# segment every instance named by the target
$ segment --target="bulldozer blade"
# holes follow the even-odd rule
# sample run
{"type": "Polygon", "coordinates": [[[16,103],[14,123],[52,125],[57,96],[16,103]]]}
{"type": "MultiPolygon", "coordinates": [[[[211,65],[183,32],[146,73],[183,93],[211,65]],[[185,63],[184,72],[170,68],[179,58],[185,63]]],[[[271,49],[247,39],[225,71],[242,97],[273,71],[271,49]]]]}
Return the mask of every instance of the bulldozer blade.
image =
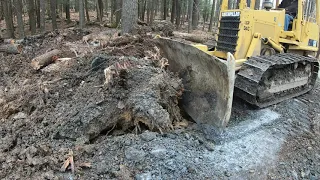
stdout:
{"type": "Polygon", "coordinates": [[[191,45],[170,39],[160,37],[157,41],[162,56],[168,59],[169,65],[168,70],[178,73],[183,82],[185,91],[182,96],[182,107],[184,110],[196,123],[201,124],[212,125],[219,128],[224,128],[228,123],[230,118],[232,106],[234,86],[235,76],[235,60],[232,54],[228,52],[228,58],[225,60],[212,56],[191,45]]]}

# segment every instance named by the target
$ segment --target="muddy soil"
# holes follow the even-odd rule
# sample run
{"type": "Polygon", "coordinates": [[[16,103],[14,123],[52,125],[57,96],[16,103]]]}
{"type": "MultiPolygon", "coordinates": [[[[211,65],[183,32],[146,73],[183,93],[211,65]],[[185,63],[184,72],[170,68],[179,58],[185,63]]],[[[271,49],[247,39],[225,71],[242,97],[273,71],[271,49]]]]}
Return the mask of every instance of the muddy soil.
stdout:
{"type": "Polygon", "coordinates": [[[150,36],[142,37],[142,41],[113,47],[99,47],[82,43],[82,36],[94,32],[101,31],[101,29],[91,29],[85,32],[74,29],[67,29],[45,34],[41,37],[25,39],[24,44],[24,53],[20,55],[12,55],[0,54],[0,172],[0,179],[152,179],[320,179],[320,99],[317,95],[320,91],[318,84],[313,92],[258,111],[235,97],[231,121],[224,133],[218,138],[209,134],[204,134],[200,127],[190,121],[186,121],[181,114],[178,104],[183,88],[179,78],[167,71],[150,36]],[[73,57],[68,61],[55,63],[37,72],[30,67],[30,60],[34,57],[54,48],[64,50],[64,57],[73,57]],[[74,175],[68,167],[64,173],[60,170],[67,158],[72,149],[75,168],[74,175]],[[110,68],[111,77],[107,82],[104,69],[110,68]]]}

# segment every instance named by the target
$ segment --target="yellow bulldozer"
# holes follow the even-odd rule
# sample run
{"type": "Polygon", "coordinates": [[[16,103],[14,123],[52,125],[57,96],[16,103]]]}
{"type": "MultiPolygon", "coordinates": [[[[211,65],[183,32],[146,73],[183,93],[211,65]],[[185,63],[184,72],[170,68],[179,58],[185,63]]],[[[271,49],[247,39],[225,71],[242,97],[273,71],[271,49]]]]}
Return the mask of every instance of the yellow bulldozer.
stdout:
{"type": "Polygon", "coordinates": [[[158,43],[163,56],[169,60],[169,70],[178,73],[182,79],[185,89],[181,103],[183,108],[188,115],[198,123],[210,124],[220,128],[226,127],[229,121],[232,109],[233,95],[237,96],[256,107],[263,108],[306,93],[314,88],[318,76],[319,62],[315,57],[317,53],[319,44],[320,0],[297,0],[298,5],[297,12],[291,21],[288,30],[284,29],[286,14],[286,9],[278,8],[279,2],[274,3],[270,0],[264,0],[262,9],[254,9],[254,0],[248,2],[241,0],[235,9],[228,9],[228,0],[222,0],[217,37],[217,45],[210,49],[204,44],[189,44],[166,38],[158,37],[158,43]]]}

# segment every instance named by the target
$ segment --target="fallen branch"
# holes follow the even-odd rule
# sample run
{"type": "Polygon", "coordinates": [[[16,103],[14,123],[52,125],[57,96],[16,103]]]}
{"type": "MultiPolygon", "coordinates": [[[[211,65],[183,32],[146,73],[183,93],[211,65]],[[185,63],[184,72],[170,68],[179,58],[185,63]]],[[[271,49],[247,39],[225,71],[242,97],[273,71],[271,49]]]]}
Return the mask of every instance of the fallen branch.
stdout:
{"type": "Polygon", "coordinates": [[[36,70],[38,70],[52,63],[58,59],[60,54],[62,53],[62,51],[55,49],[53,50],[48,52],[35,58],[31,61],[31,66],[36,70]]]}
{"type": "Polygon", "coordinates": [[[2,41],[6,44],[14,44],[15,42],[15,40],[13,39],[5,39],[2,41]]]}
{"type": "Polygon", "coordinates": [[[122,35],[124,36],[119,36],[112,39],[111,42],[108,43],[104,46],[121,46],[126,45],[130,43],[135,43],[143,40],[141,38],[140,36],[134,36],[126,35],[122,35]]]}
{"type": "Polygon", "coordinates": [[[5,45],[1,45],[0,48],[0,52],[4,52],[10,54],[20,54],[22,51],[22,45],[18,44],[3,44],[5,45]]]}
{"type": "Polygon", "coordinates": [[[65,161],[63,165],[60,169],[60,171],[65,172],[66,170],[69,166],[70,165],[71,170],[74,175],[74,173],[75,169],[73,157],[73,151],[71,150],[70,149],[67,160],[65,161]]]}
{"type": "Polygon", "coordinates": [[[208,39],[208,37],[207,36],[196,34],[198,35],[194,34],[184,33],[178,32],[174,32],[174,36],[178,37],[179,38],[185,39],[185,40],[197,43],[203,43],[207,41],[208,39]]]}

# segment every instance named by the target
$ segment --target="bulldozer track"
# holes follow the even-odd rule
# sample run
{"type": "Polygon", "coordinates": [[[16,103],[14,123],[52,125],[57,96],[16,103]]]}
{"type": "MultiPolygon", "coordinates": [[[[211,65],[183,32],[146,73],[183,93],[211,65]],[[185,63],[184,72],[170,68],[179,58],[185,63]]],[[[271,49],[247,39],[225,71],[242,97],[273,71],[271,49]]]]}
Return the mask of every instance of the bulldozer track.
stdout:
{"type": "Polygon", "coordinates": [[[272,105],[291,98],[304,94],[313,89],[317,78],[318,77],[319,63],[317,59],[312,57],[308,57],[300,55],[287,53],[268,56],[262,56],[252,57],[245,62],[237,75],[235,83],[235,95],[241,98],[251,104],[261,108],[272,105]]]}

